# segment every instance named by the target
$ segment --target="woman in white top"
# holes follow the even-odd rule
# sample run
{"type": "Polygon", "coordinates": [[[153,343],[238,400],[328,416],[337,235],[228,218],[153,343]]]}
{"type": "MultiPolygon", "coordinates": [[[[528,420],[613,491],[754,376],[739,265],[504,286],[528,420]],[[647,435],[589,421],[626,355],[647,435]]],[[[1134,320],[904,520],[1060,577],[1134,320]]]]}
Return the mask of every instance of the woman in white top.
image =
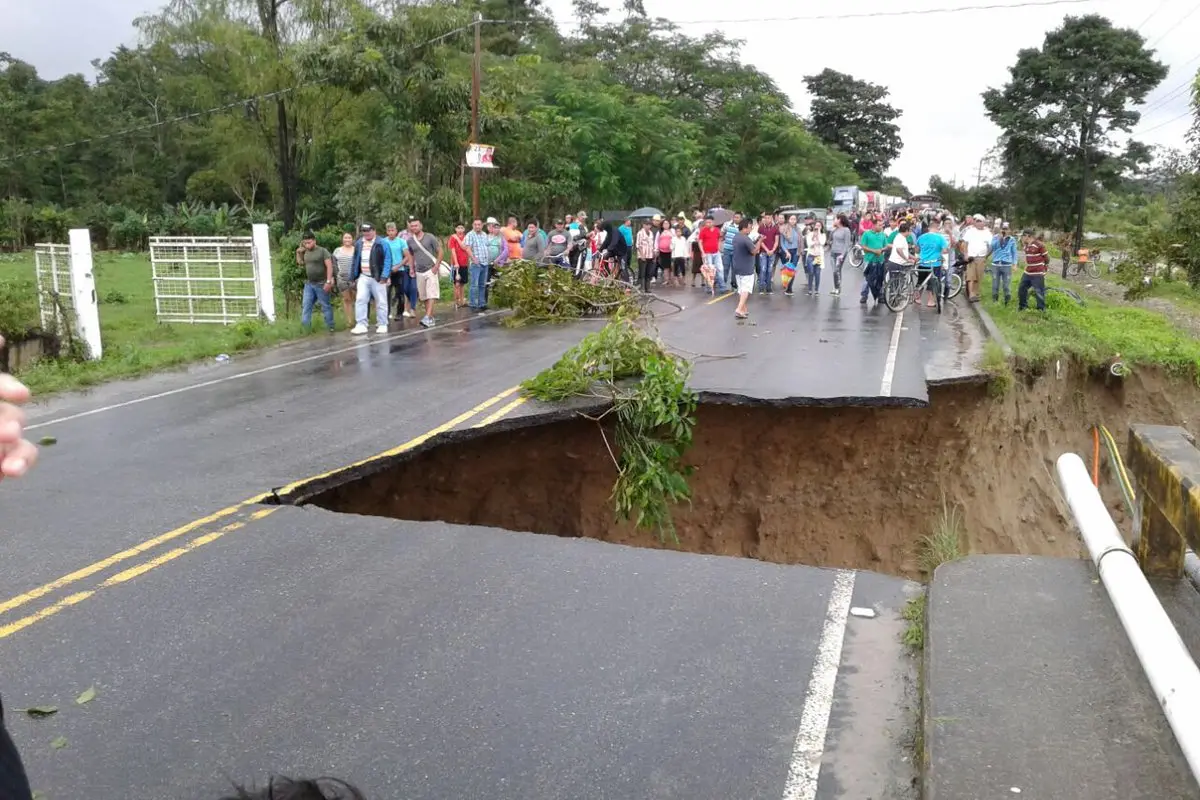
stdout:
{"type": "Polygon", "coordinates": [[[341,246],[335,249],[332,254],[335,263],[336,275],[335,291],[340,294],[348,325],[352,327],[355,323],[356,285],[350,279],[350,272],[354,249],[354,236],[349,233],[343,233],[341,246]]]}
{"type": "Polygon", "coordinates": [[[827,239],[822,222],[818,221],[805,233],[806,268],[808,288],[807,293],[811,296],[819,295],[819,287],[821,274],[824,264],[824,256],[827,239]]]}
{"type": "Polygon", "coordinates": [[[691,254],[691,244],[689,236],[685,235],[685,224],[681,221],[676,224],[672,232],[671,250],[674,278],[677,285],[682,286],[687,271],[688,261],[691,254]]]}
{"type": "Polygon", "coordinates": [[[890,264],[901,266],[909,266],[913,261],[908,239],[909,225],[907,222],[902,222],[898,227],[896,235],[892,240],[891,245],[891,252],[889,258],[890,264]]]}

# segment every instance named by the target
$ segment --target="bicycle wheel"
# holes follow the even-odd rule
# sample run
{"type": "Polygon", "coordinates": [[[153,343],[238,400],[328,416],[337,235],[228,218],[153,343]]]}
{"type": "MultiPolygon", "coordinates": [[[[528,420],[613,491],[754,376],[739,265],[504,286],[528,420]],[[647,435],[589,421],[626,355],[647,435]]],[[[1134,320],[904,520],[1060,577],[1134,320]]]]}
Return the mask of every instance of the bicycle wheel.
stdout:
{"type": "Polygon", "coordinates": [[[961,274],[953,270],[950,274],[947,280],[947,287],[946,300],[956,298],[962,291],[964,284],[961,274]]]}
{"type": "Polygon", "coordinates": [[[1098,263],[1093,261],[1088,261],[1086,265],[1086,271],[1089,277],[1096,279],[1100,277],[1100,268],[1098,263]]]}
{"type": "Polygon", "coordinates": [[[942,314],[943,296],[942,297],[943,288],[942,283],[935,274],[931,274],[928,281],[928,289],[933,292],[935,298],[937,313],[942,314]]]}
{"type": "Polygon", "coordinates": [[[851,265],[856,268],[862,268],[864,261],[864,251],[860,245],[854,245],[851,251],[849,258],[851,265]]]}
{"type": "Polygon", "coordinates": [[[906,271],[891,270],[886,278],[883,290],[885,303],[891,311],[899,313],[903,311],[911,301],[913,293],[913,287],[906,271]]]}

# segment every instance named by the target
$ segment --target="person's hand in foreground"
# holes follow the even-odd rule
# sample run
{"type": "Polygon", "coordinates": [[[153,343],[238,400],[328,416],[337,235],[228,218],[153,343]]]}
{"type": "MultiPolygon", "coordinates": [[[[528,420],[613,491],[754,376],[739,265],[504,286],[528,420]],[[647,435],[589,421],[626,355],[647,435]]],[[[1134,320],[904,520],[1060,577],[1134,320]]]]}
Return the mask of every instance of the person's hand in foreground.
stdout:
{"type": "MultiPolygon", "coordinates": [[[[30,400],[30,392],[24,385],[6,373],[0,373],[0,480],[22,476],[33,466],[37,458],[37,448],[23,436],[25,421],[25,413],[18,407],[30,400]]],[[[0,336],[0,348],[4,339],[0,336]]]]}

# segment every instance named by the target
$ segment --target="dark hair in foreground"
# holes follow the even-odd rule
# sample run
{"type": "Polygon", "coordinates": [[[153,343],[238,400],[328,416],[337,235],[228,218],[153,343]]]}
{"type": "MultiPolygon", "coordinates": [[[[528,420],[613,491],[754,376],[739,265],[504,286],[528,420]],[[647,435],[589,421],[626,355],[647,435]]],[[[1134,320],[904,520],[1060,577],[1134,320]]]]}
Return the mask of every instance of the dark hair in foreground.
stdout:
{"type": "Polygon", "coordinates": [[[356,788],[340,780],[331,778],[303,779],[295,780],[285,777],[272,777],[263,789],[251,790],[238,786],[234,786],[234,793],[220,800],[365,800],[365,796],[356,788]]]}

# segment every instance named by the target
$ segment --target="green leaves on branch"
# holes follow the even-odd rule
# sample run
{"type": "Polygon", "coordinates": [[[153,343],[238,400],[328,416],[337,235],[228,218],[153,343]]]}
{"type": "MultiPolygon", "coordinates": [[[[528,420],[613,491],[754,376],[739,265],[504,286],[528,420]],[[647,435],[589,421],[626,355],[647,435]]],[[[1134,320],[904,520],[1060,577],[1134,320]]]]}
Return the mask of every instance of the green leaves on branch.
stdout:
{"type": "Polygon", "coordinates": [[[575,397],[599,398],[609,402],[607,409],[595,419],[618,474],[611,494],[616,517],[657,533],[659,538],[677,541],[672,513],[673,504],[691,499],[687,479],[693,469],[682,460],[692,442],[697,396],[687,385],[691,364],[667,351],[660,341],[646,334],[632,320],[621,316],[568,351],[556,364],[521,385],[526,394],[544,402],[559,402],[575,397]]]}
{"type": "Polygon", "coordinates": [[[577,280],[566,269],[540,267],[530,261],[510,262],[500,269],[500,276],[492,292],[492,304],[501,308],[510,308],[515,312],[504,321],[506,325],[517,327],[532,323],[560,322],[593,316],[636,315],[640,303],[627,284],[611,281],[595,284],[577,280]]]}
{"type": "MultiPolygon", "coordinates": [[[[820,139],[849,156],[857,173],[873,188],[889,193],[898,188],[896,179],[885,180],[885,172],[898,156],[902,145],[896,122],[902,112],[887,103],[888,89],[826,67],[821,73],[804,77],[805,86],[813,96],[809,128],[820,139]]],[[[907,195],[907,190],[898,193],[907,195]]]]}
{"type": "Polygon", "coordinates": [[[1147,160],[1147,151],[1140,143],[1129,141],[1120,151],[1112,133],[1131,131],[1141,117],[1134,109],[1166,77],[1167,69],[1145,45],[1145,39],[1135,30],[1115,28],[1109,20],[1099,15],[1066,18],[1060,27],[1048,33],[1041,48],[1020,50],[1016,64],[1010,67],[1011,79],[1002,89],[989,89],[982,95],[989,118],[1002,129],[1004,171],[1018,201],[1017,214],[1040,224],[1063,227],[1074,217],[1080,191],[1090,193],[1097,184],[1114,184],[1125,169],[1147,160]]]}

